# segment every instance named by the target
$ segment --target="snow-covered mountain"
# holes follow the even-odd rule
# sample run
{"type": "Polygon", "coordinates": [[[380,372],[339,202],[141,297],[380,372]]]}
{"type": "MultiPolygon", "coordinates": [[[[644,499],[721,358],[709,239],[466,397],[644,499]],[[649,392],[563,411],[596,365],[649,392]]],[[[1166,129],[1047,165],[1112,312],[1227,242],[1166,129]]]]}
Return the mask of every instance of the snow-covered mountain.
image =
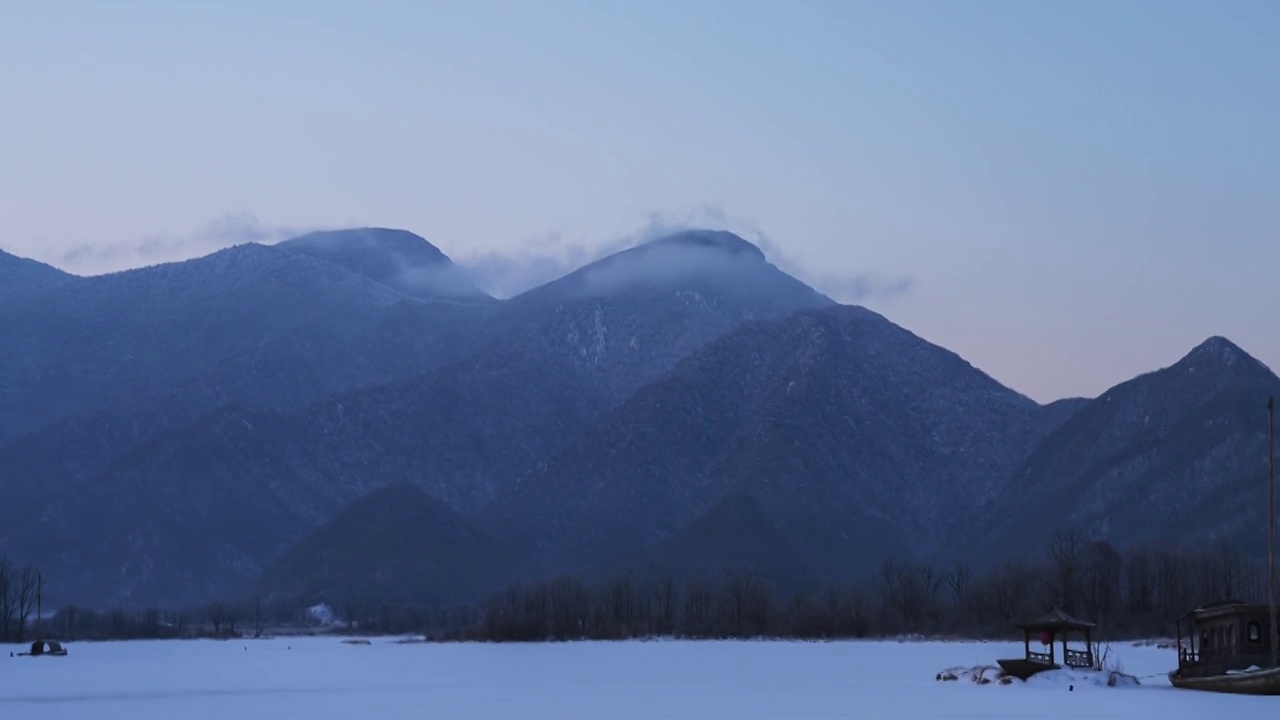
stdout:
{"type": "Polygon", "coordinates": [[[0,294],[0,553],[41,566],[50,603],[184,604],[237,596],[258,585],[300,597],[370,585],[360,572],[379,567],[378,586],[457,599],[518,576],[716,573],[724,563],[756,569],[786,587],[865,574],[887,555],[941,562],[963,555],[976,563],[1041,544],[1044,534],[1065,524],[1117,542],[1256,540],[1264,481],[1265,399],[1280,389],[1275,375],[1228,340],[1213,338],[1170,367],[1123,383],[1100,397],[1039,405],[874,312],[837,304],[774,267],[759,249],[731,233],[683,232],[623,251],[509,300],[495,300],[459,281],[452,263],[422,238],[399,231],[367,228],[231,249],[197,260],[87,279],[0,259],[0,263],[43,278],[0,294]],[[310,573],[311,557],[343,557],[335,573],[310,573]],[[361,553],[376,553],[385,563],[361,564],[361,553]]]}
{"type": "MultiPolygon", "coordinates": [[[[461,513],[475,511],[521,475],[577,439],[627,397],[709,341],[746,322],[833,303],[769,264],[748,242],[712,234],[721,244],[701,242],[704,234],[684,233],[614,255],[509,301],[480,300],[484,316],[471,315],[467,335],[443,350],[460,351],[457,359],[378,387],[337,393],[317,404],[265,406],[242,396],[193,423],[172,427],[109,463],[78,486],[68,487],[31,527],[29,548],[60,565],[77,592],[149,594],[172,588],[171,598],[243,586],[276,554],[353,499],[386,484],[404,482],[419,486],[461,513]],[[279,516],[247,541],[235,517],[234,497],[279,509],[279,516]],[[93,536],[93,553],[117,547],[117,555],[86,555],[84,537],[93,536]],[[194,557],[206,559],[198,574],[211,580],[191,581],[194,557]],[[201,504],[183,500],[223,487],[201,504]],[[130,522],[98,518],[103,507],[130,522]],[[669,267],[655,260],[682,262],[669,267]],[[595,281],[604,271],[610,282],[595,281]]],[[[361,282],[373,282],[334,263],[283,248],[255,248],[253,253],[278,254],[284,263],[308,262],[361,282]]],[[[354,355],[380,358],[393,353],[371,351],[388,333],[385,319],[351,344],[354,355]]],[[[380,283],[394,315],[410,298],[380,283]]],[[[295,356],[297,373],[310,372],[311,359],[295,356]]]]}

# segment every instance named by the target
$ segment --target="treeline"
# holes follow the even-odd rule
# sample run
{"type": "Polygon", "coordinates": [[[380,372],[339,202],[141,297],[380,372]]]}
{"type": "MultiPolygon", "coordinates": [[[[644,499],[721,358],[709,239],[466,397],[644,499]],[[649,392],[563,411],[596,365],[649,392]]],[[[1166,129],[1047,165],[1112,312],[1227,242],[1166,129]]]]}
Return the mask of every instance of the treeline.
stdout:
{"type": "MultiPolygon", "coordinates": [[[[152,609],[99,611],[65,606],[43,622],[42,634],[51,639],[84,640],[262,636],[274,627],[384,634],[421,633],[438,640],[525,641],[675,637],[694,639],[768,637],[810,639],[889,637],[906,635],[981,638],[1014,637],[1014,622],[1032,618],[1053,607],[1098,623],[1100,638],[1115,639],[1161,636],[1170,632],[1173,618],[1206,602],[1227,598],[1266,602],[1266,567],[1248,560],[1228,544],[1192,550],[1160,546],[1137,546],[1122,551],[1074,530],[1061,530],[1030,558],[1007,561],[980,572],[965,562],[942,566],[888,557],[864,580],[783,593],[751,571],[730,571],[702,582],[622,577],[594,585],[566,575],[543,582],[511,584],[476,604],[442,607],[386,602],[354,596],[329,602],[335,625],[324,626],[306,607],[271,607],[258,595],[239,602],[218,602],[179,612],[152,609]]],[[[0,561],[0,639],[18,642],[30,636],[30,619],[38,603],[42,581],[39,572],[0,561]]]]}
{"type": "Polygon", "coordinates": [[[44,625],[46,636],[52,639],[70,640],[111,640],[209,638],[221,639],[263,636],[269,625],[294,624],[296,612],[270,612],[259,595],[242,602],[217,601],[205,606],[181,610],[161,610],[154,608],[129,610],[119,607],[104,611],[73,605],[59,608],[44,625]]]}
{"type": "Polygon", "coordinates": [[[43,631],[45,638],[68,641],[79,640],[220,639],[268,637],[274,631],[354,632],[389,635],[415,633],[442,635],[446,630],[471,626],[479,616],[478,608],[471,605],[444,608],[412,604],[346,599],[333,608],[333,623],[327,624],[304,607],[269,605],[261,595],[239,601],[216,601],[202,606],[176,610],[114,608],[103,612],[80,606],[63,606],[44,622],[43,631]]]}
{"type": "Polygon", "coordinates": [[[670,579],[638,580],[622,577],[594,587],[568,576],[539,583],[513,584],[483,601],[473,622],[448,627],[442,636],[454,639],[517,641],[632,638],[658,636],[697,638],[780,637],[806,639],[885,637],[905,635],[998,638],[1015,636],[1014,622],[1033,618],[1054,607],[1099,624],[1099,636],[1116,639],[1165,635],[1175,617],[1204,603],[1225,598],[1266,601],[1266,569],[1249,563],[1229,545],[1194,551],[1155,546],[1134,547],[1123,552],[1071,529],[1055,533],[1037,557],[1005,562],[979,575],[964,561],[944,568],[902,559],[885,559],[866,581],[782,595],[764,579],[747,571],[729,572],[714,581],[680,584],[670,579]]]}
{"type": "Polygon", "coordinates": [[[33,618],[38,616],[42,599],[43,579],[41,573],[30,565],[18,566],[6,558],[0,556],[0,643],[20,643],[26,641],[29,637],[28,629],[33,618]]]}

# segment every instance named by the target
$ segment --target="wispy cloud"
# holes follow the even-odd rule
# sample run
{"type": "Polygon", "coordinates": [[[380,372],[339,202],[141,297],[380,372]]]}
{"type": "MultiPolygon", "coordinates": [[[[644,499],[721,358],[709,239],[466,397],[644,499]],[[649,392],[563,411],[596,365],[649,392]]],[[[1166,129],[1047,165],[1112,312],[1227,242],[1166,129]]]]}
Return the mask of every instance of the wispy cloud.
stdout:
{"type": "Polygon", "coordinates": [[[642,234],[648,239],[692,228],[724,229],[735,233],[760,247],[769,261],[777,267],[837,301],[852,304],[891,299],[912,292],[915,281],[909,276],[867,271],[832,273],[818,272],[804,266],[802,262],[787,250],[785,245],[766,234],[754,220],[732,216],[715,204],[704,204],[678,216],[652,215],[642,234]]]}
{"type": "Polygon", "coordinates": [[[156,234],[132,241],[109,243],[85,243],[71,249],[61,256],[62,264],[69,269],[90,274],[188,259],[233,246],[248,243],[271,243],[304,233],[315,228],[294,228],[264,224],[252,213],[227,213],[189,234],[156,234]]]}
{"type": "Polygon", "coordinates": [[[597,246],[568,242],[558,232],[529,239],[516,248],[500,251],[491,251],[454,258],[454,262],[465,270],[477,285],[495,297],[508,298],[562,277],[576,269],[625,246],[617,243],[597,246]]]}
{"type": "Polygon", "coordinates": [[[871,272],[825,273],[812,271],[786,250],[784,244],[771,238],[753,221],[732,216],[715,204],[703,204],[678,213],[653,213],[633,232],[611,241],[593,245],[565,241],[562,235],[554,233],[532,239],[514,250],[490,252],[456,259],[478,285],[497,297],[509,297],[559,278],[590,263],[627,248],[681,231],[693,229],[727,230],[759,246],[772,264],[841,303],[860,303],[890,299],[907,294],[914,288],[914,280],[908,276],[871,272]]]}
{"type": "MultiPolygon", "coordinates": [[[[531,238],[515,248],[483,252],[453,259],[476,285],[498,298],[508,298],[559,278],[608,255],[673,233],[693,229],[728,230],[759,246],[772,264],[841,303],[862,303],[887,300],[910,293],[915,285],[912,277],[870,271],[830,273],[815,271],[805,266],[780,242],[767,235],[754,221],[731,215],[715,204],[705,204],[675,213],[651,213],[635,231],[607,241],[591,243],[568,240],[558,232],[531,238]]],[[[266,224],[251,212],[229,213],[188,234],[156,234],[130,242],[82,244],[63,254],[60,265],[75,272],[93,274],[187,259],[244,243],[270,244],[312,231],[331,228],[316,226],[295,227],[266,224]]]]}

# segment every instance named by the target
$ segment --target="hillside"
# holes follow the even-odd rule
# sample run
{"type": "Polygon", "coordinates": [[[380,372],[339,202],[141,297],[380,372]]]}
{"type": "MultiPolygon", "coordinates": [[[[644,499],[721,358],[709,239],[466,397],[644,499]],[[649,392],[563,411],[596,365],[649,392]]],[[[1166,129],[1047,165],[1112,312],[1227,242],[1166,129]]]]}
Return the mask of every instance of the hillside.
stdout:
{"type": "MultiPolygon", "coordinates": [[[[4,409],[0,411],[0,446],[62,417],[97,412],[134,401],[183,382],[240,382],[251,376],[256,364],[267,363],[265,382],[253,383],[252,391],[238,400],[256,403],[267,397],[288,397],[296,383],[330,371],[325,355],[360,348],[350,345],[397,313],[397,305],[414,302],[399,292],[327,262],[273,248],[247,244],[195,260],[52,285],[12,296],[0,306],[0,387],[8,388],[4,409]],[[297,381],[292,376],[299,367],[305,371],[297,381]]],[[[440,305],[429,308],[440,315],[440,305]]]]}
{"type": "MultiPolygon", "coordinates": [[[[275,247],[246,245],[195,260],[37,288],[13,296],[0,309],[0,485],[12,502],[0,506],[0,540],[16,531],[15,517],[41,508],[59,492],[91,477],[117,458],[165,432],[185,426],[218,407],[233,404],[264,410],[297,409],[352,389],[377,386],[424,374],[468,353],[485,340],[479,329],[493,312],[491,298],[410,297],[329,260],[275,247]]],[[[352,263],[366,251],[372,264],[384,254],[358,234],[345,246],[343,233],[334,233],[326,247],[345,250],[341,257],[352,263]]],[[[416,235],[395,234],[401,253],[414,246],[420,255],[447,263],[439,251],[416,235]]]]}
{"type": "Polygon", "coordinates": [[[980,514],[986,550],[995,558],[1009,552],[1008,537],[1035,545],[1057,527],[1074,527],[1121,544],[1146,540],[1174,543],[1228,539],[1255,553],[1265,548],[1267,396],[1280,394],[1280,381],[1272,371],[1225,338],[1209,338],[1171,366],[1124,382],[1085,405],[1040,443],[980,514]]]}
{"type": "Polygon", "coordinates": [[[419,236],[403,230],[383,228],[356,228],[352,229],[315,232],[280,242],[276,247],[288,251],[321,259],[409,295],[424,298],[488,298],[487,294],[479,288],[442,252],[419,236]]]}
{"type": "MultiPolygon", "coordinates": [[[[773,316],[831,302],[769,265],[757,251],[742,265],[740,248],[701,248],[692,263],[670,277],[653,274],[655,268],[640,262],[656,251],[644,246],[619,254],[496,307],[473,331],[484,340],[476,351],[410,379],[341,394],[301,408],[265,411],[242,403],[212,413],[188,427],[170,430],[74,486],[65,487],[47,514],[13,532],[13,542],[48,557],[51,577],[82,542],[119,549],[119,555],[74,572],[88,596],[113,598],[128,568],[145,566],[156,577],[172,572],[174,592],[185,596],[189,588],[179,578],[191,568],[185,556],[202,557],[203,548],[183,544],[234,546],[234,562],[203,567],[204,574],[235,584],[353,499],[390,483],[413,483],[463,514],[477,510],[516,479],[573,442],[643,384],[669,370],[685,354],[758,315],[773,316]],[[284,515],[249,546],[241,546],[232,508],[215,493],[208,505],[179,502],[161,512],[134,515],[140,508],[125,503],[118,519],[69,532],[49,532],[44,527],[69,528],[62,516],[86,515],[134,494],[177,498],[224,486],[229,497],[267,493],[284,515]],[[107,542],[120,525],[140,534],[170,518],[204,528],[200,537],[180,537],[165,547],[107,542]],[[582,280],[603,267],[620,278],[631,267],[640,284],[624,282],[582,293],[582,280]]],[[[683,247],[684,236],[658,241],[654,248],[683,247]]]]}
{"type": "Polygon", "coordinates": [[[57,285],[75,279],[75,277],[58,269],[40,262],[16,256],[0,250],[0,298],[7,292],[57,285]]]}
{"type": "Polygon", "coordinates": [[[728,496],[669,539],[605,561],[586,574],[588,578],[603,580],[624,576],[640,579],[671,579],[682,585],[718,580],[725,572],[748,572],[768,582],[775,590],[784,593],[810,588],[814,583],[814,577],[806,561],[781,535],[757,500],[749,495],[728,496]]]}
{"type": "Polygon", "coordinates": [[[356,592],[452,603],[509,580],[577,573],[593,580],[625,575],[693,580],[746,568],[783,590],[864,577],[886,555],[945,564],[960,556],[985,563],[1040,545],[1051,530],[1068,525],[1117,544],[1230,539],[1251,553],[1264,535],[1266,396],[1280,393],[1277,376],[1228,340],[1213,337],[1173,365],[1121,384],[1096,399],[1068,399],[1042,406],[1005,387],[960,358],[862,307],[840,306],[779,270],[756,247],[729,232],[687,231],[627,249],[510,300],[498,301],[455,283],[453,263],[425,240],[403,231],[365,228],[229,249],[201,259],[101,277],[47,277],[5,294],[0,314],[0,551],[43,568],[53,604],[187,605],[240,596],[256,588],[301,602],[356,592]],[[444,285],[409,280],[449,276],[444,285]]]}
{"type": "Polygon", "coordinates": [[[479,515],[482,525],[529,549],[546,573],[590,566],[614,554],[664,541],[724,498],[734,494],[754,495],[784,538],[824,577],[846,577],[875,562],[883,547],[925,556],[945,543],[966,511],[994,493],[1034,440],[1040,406],[989,378],[952,353],[932,345],[865,309],[840,306],[795,313],[777,320],[748,324],[701,349],[660,380],[636,393],[592,433],[527,476],[479,515]]]}
{"type": "Polygon", "coordinates": [[[494,545],[449,508],[412,485],[390,485],[359,498],[270,564],[257,587],[269,603],[337,603],[349,599],[390,602],[447,603],[473,600],[500,585],[505,572],[502,555],[494,545]]]}

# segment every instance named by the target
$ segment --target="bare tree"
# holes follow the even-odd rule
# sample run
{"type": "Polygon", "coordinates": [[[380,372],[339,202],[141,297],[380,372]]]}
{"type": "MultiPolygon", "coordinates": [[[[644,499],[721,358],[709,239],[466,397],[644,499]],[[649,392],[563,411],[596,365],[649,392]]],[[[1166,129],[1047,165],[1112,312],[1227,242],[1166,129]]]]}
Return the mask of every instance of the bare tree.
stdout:
{"type": "Polygon", "coordinates": [[[1157,591],[1157,603],[1153,609],[1156,613],[1165,617],[1173,617],[1191,605],[1195,601],[1188,598],[1186,579],[1190,573],[1185,557],[1174,553],[1161,547],[1155,554],[1155,583],[1157,591]]]}
{"type": "Polygon", "coordinates": [[[1107,541],[1099,541],[1091,544],[1085,552],[1082,588],[1084,611],[1091,619],[1104,624],[1108,622],[1119,605],[1119,590],[1123,567],[1123,560],[1117,551],[1107,541]]]}
{"type": "Polygon", "coordinates": [[[362,606],[359,600],[353,596],[348,596],[342,602],[340,611],[342,620],[346,623],[348,632],[352,630],[360,623],[362,611],[362,606]]]}
{"type": "Polygon", "coordinates": [[[940,592],[945,579],[931,566],[887,559],[881,565],[876,576],[876,588],[880,596],[882,607],[899,625],[900,630],[912,633],[924,631],[927,622],[938,622],[940,606],[940,592]]]}
{"type": "Polygon", "coordinates": [[[964,625],[969,620],[971,600],[972,571],[967,562],[961,560],[956,563],[946,577],[946,585],[951,598],[952,617],[955,623],[964,625]]]}
{"type": "Polygon", "coordinates": [[[110,638],[129,638],[133,636],[130,630],[130,621],[129,617],[121,607],[117,606],[109,612],[106,619],[107,623],[107,633],[110,638]]]}
{"type": "Polygon", "coordinates": [[[593,597],[591,591],[578,579],[568,576],[561,576],[552,580],[549,587],[551,604],[549,625],[550,637],[559,640],[570,640],[584,637],[591,615],[593,597]]]}
{"type": "Polygon", "coordinates": [[[378,625],[380,633],[388,634],[392,632],[393,621],[391,609],[388,603],[384,601],[377,602],[378,620],[378,625]]]}
{"type": "Polygon", "coordinates": [[[1068,612],[1077,612],[1076,606],[1080,598],[1083,575],[1084,553],[1089,540],[1084,532],[1075,526],[1056,530],[1050,538],[1046,548],[1046,556],[1048,563],[1046,570],[1046,582],[1053,604],[1068,612]]]}
{"type": "Polygon", "coordinates": [[[1155,593],[1154,566],[1150,549],[1144,546],[1131,549],[1126,554],[1123,571],[1125,579],[1125,609],[1130,616],[1134,617],[1148,615],[1153,608],[1153,601],[1155,593]]]}
{"type": "Polygon", "coordinates": [[[162,635],[160,612],[154,608],[148,608],[142,614],[140,618],[140,636],[147,638],[160,638],[162,635]]]}
{"type": "Polygon", "coordinates": [[[1243,562],[1239,552],[1229,541],[1223,541],[1219,548],[1217,568],[1221,598],[1236,598],[1240,589],[1240,577],[1242,570],[1243,562]]]}
{"type": "Polygon", "coordinates": [[[901,576],[905,571],[893,557],[885,557],[881,562],[873,578],[873,584],[878,597],[880,607],[885,614],[893,613],[900,604],[901,576]]]}
{"type": "Polygon", "coordinates": [[[678,589],[675,581],[670,576],[652,581],[649,585],[649,591],[651,614],[651,623],[650,632],[659,636],[668,636],[675,633],[678,607],[678,589]]]}
{"type": "Polygon", "coordinates": [[[745,637],[757,635],[763,632],[767,626],[772,606],[771,594],[769,588],[756,574],[749,571],[730,571],[721,587],[720,611],[721,630],[730,636],[745,637]]]}
{"type": "Polygon", "coordinates": [[[849,592],[846,604],[846,612],[847,626],[842,626],[842,631],[859,638],[864,637],[869,633],[872,619],[871,599],[862,588],[854,588],[849,592]]]}
{"type": "Polygon", "coordinates": [[[549,635],[549,625],[551,604],[549,590],[546,584],[529,585],[524,594],[521,638],[529,640],[545,640],[549,635]]]}
{"type": "Polygon", "coordinates": [[[638,620],[641,614],[639,604],[641,599],[630,579],[625,577],[620,577],[608,582],[601,591],[599,595],[601,631],[604,638],[620,638],[633,637],[638,629],[638,620]]]}
{"type": "Polygon", "coordinates": [[[216,601],[210,605],[208,613],[215,637],[223,637],[227,630],[229,622],[230,612],[227,604],[221,601],[216,601]]]}
{"type": "Polygon", "coordinates": [[[987,603],[996,619],[1003,625],[1013,622],[1028,611],[1028,605],[1032,598],[1041,572],[1035,567],[1024,561],[1010,560],[999,566],[996,570],[984,583],[987,603]]]}
{"type": "Polygon", "coordinates": [[[966,602],[969,596],[972,577],[972,571],[967,562],[961,560],[956,563],[946,578],[946,583],[951,595],[953,607],[958,611],[966,602]]]}
{"type": "Polygon", "coordinates": [[[15,626],[15,621],[18,614],[15,589],[15,579],[12,566],[6,558],[0,558],[0,642],[10,642],[14,640],[15,626]]]}
{"type": "Polygon", "coordinates": [[[56,631],[64,638],[68,640],[75,640],[78,628],[77,623],[80,613],[78,608],[73,605],[57,611],[52,619],[52,623],[56,631]]]}
{"type": "Polygon", "coordinates": [[[703,637],[710,636],[713,631],[716,592],[714,586],[707,583],[694,583],[688,587],[684,595],[683,610],[682,616],[684,635],[691,637],[703,637]]]}
{"type": "Polygon", "coordinates": [[[483,623],[485,631],[488,637],[495,638],[506,637],[518,622],[520,614],[522,589],[518,583],[511,583],[499,593],[492,595],[483,603],[482,610],[483,623]]]}
{"type": "Polygon", "coordinates": [[[41,582],[39,574],[35,569],[28,565],[23,567],[16,583],[16,600],[15,604],[17,609],[16,626],[16,641],[20,643],[26,639],[26,631],[28,623],[37,604],[38,588],[41,582]]]}
{"type": "Polygon", "coordinates": [[[256,592],[253,597],[252,614],[252,620],[254,631],[254,638],[261,638],[264,632],[265,626],[266,616],[263,598],[261,592],[256,592]]]}

